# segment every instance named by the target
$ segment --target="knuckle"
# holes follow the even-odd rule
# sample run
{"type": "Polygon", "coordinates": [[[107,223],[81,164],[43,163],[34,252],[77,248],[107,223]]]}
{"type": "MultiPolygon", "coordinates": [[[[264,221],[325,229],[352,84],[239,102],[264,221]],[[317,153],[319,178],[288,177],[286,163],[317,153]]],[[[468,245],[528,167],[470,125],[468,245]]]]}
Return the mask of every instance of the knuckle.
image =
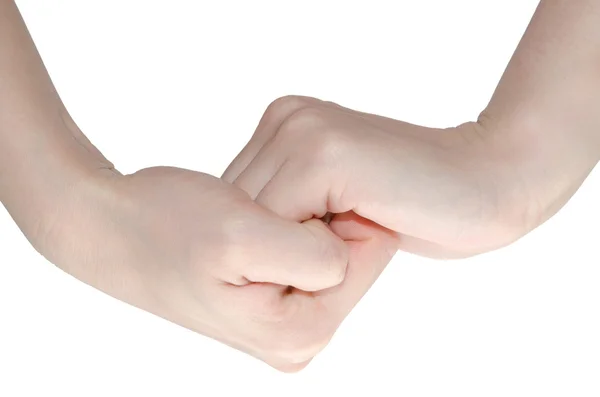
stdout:
{"type": "Polygon", "coordinates": [[[315,132],[320,132],[326,127],[326,115],[324,110],[311,106],[306,106],[295,111],[288,116],[279,129],[278,134],[288,137],[295,137],[300,136],[302,140],[307,138],[307,134],[312,134],[308,137],[313,137],[318,136],[315,132]]]}
{"type": "Polygon", "coordinates": [[[333,120],[329,118],[326,110],[312,107],[308,107],[300,110],[291,115],[282,126],[279,133],[286,139],[290,139],[295,146],[304,148],[307,155],[307,159],[313,167],[319,168],[325,166],[335,165],[344,154],[348,152],[350,142],[348,134],[341,128],[336,127],[333,120]]]}
{"type": "Polygon", "coordinates": [[[330,128],[322,132],[316,141],[316,145],[312,148],[313,160],[320,165],[325,165],[338,162],[343,154],[347,151],[348,145],[346,136],[339,130],[330,128]]]}
{"type": "Polygon", "coordinates": [[[282,116],[286,116],[293,113],[299,109],[304,107],[309,106],[310,102],[309,98],[293,95],[288,95],[276,99],[270,103],[265,112],[265,118],[271,120],[269,119],[281,118],[282,116]]]}
{"type": "Polygon", "coordinates": [[[306,165],[318,169],[324,166],[332,166],[336,164],[344,154],[348,152],[350,142],[349,137],[342,128],[336,128],[335,125],[328,115],[327,110],[313,107],[305,107],[295,112],[289,116],[281,126],[278,132],[279,139],[283,141],[288,145],[292,147],[300,148],[303,153],[303,158],[307,161],[306,165]]]}
{"type": "Polygon", "coordinates": [[[277,358],[279,361],[291,364],[296,364],[304,362],[314,357],[325,348],[331,339],[331,335],[321,336],[315,333],[304,330],[297,330],[297,332],[287,332],[283,333],[270,344],[268,352],[269,356],[277,358]]]}
{"type": "Polygon", "coordinates": [[[334,321],[330,321],[330,316],[312,310],[309,316],[303,320],[298,320],[302,313],[298,312],[304,309],[299,301],[293,301],[293,297],[282,299],[280,295],[278,299],[274,299],[261,309],[268,317],[269,321],[261,321],[264,327],[256,349],[264,356],[275,360],[281,363],[296,364],[305,362],[311,359],[324,349],[332,338],[336,328],[334,321]]]}
{"type": "Polygon", "coordinates": [[[285,305],[280,294],[263,294],[254,298],[253,299],[253,310],[256,317],[261,322],[272,325],[276,327],[281,326],[287,322],[293,312],[289,306],[285,305]]]}
{"type": "Polygon", "coordinates": [[[315,127],[323,127],[326,120],[326,111],[313,106],[305,106],[290,114],[281,127],[281,132],[290,132],[314,130],[315,127]]]}

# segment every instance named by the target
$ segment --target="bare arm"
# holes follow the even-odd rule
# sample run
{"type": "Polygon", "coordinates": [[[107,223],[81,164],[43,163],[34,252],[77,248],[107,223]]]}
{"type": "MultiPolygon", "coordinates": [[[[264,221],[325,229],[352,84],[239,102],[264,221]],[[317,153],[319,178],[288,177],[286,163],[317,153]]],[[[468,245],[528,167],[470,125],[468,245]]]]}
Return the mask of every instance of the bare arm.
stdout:
{"type": "Polygon", "coordinates": [[[489,105],[480,118],[480,123],[492,132],[492,142],[508,140],[520,175],[526,176],[528,185],[533,186],[530,196],[532,207],[529,212],[536,212],[537,223],[541,223],[559,210],[578,188],[600,159],[600,0],[542,0],[489,105]]]}
{"type": "Polygon", "coordinates": [[[113,169],[111,165],[85,137],[69,117],[52,83],[16,6],[14,0],[0,0],[0,199],[28,237],[35,239],[39,225],[48,217],[59,216],[56,213],[75,187],[82,184],[95,173],[113,169]]]}
{"type": "Polygon", "coordinates": [[[297,371],[304,367],[327,343],[348,312],[370,286],[369,274],[384,266],[390,255],[348,271],[348,246],[319,221],[301,224],[284,220],[259,206],[240,190],[214,176],[172,167],[150,167],[128,175],[121,175],[87,140],[68,115],[54,88],[15,5],[12,0],[0,0],[0,199],[37,250],[58,267],[84,282],[123,301],[248,353],[283,371],[297,371]],[[263,249],[265,240],[269,242],[269,250],[263,249]],[[327,290],[326,296],[319,296],[320,290],[327,290]]]}
{"type": "MultiPolygon", "coordinates": [[[[542,0],[491,101],[478,120],[447,129],[425,128],[370,114],[361,113],[312,98],[290,97],[275,101],[267,110],[252,139],[225,172],[224,178],[245,190],[260,203],[284,217],[301,220],[317,215],[350,211],[394,231],[401,236],[399,249],[433,257],[462,257],[497,249],[513,242],[541,224],[561,208],[579,187],[600,159],[600,0],[542,0]]],[[[335,231],[338,223],[334,217],[331,224],[335,231]]]]}

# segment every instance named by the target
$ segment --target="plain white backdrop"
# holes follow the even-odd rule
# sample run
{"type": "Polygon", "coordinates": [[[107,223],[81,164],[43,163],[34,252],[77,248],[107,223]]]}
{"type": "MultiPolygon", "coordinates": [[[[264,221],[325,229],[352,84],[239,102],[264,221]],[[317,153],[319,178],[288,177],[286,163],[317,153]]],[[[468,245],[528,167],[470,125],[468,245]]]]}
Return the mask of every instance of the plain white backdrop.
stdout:
{"type": "MultiPolygon", "coordinates": [[[[600,173],[596,171],[558,216],[508,248],[464,261],[438,262],[400,253],[342,326],[327,349],[301,374],[284,375],[237,351],[110,298],[63,273],[36,254],[3,208],[0,213],[0,396],[288,396],[336,396],[356,393],[365,396],[600,396],[600,271],[599,234],[600,173]]],[[[477,117],[489,99],[538,2],[534,0],[308,1],[276,1],[20,0],[19,5],[53,79],[74,118],[93,143],[125,174],[151,165],[172,165],[219,175],[250,137],[264,109],[273,99],[288,94],[310,95],[356,109],[429,126],[449,127],[477,117]]]]}

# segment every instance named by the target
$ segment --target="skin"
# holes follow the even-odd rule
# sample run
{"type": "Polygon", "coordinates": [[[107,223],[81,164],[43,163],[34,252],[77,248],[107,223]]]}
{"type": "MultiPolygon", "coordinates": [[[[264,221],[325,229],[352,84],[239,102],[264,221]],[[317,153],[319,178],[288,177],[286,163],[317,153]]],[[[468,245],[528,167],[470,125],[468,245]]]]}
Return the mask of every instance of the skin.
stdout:
{"type": "Polygon", "coordinates": [[[283,371],[292,372],[303,368],[328,342],[345,317],[367,290],[394,253],[394,238],[383,232],[366,244],[364,256],[372,249],[381,257],[359,268],[349,264],[349,252],[354,250],[354,241],[345,242],[333,233],[326,224],[316,219],[300,223],[286,220],[255,203],[243,190],[218,178],[197,172],[169,167],[154,167],[124,176],[88,141],[70,117],[55,90],[13,1],[0,0],[0,200],[33,246],[52,263],[78,279],[116,298],[248,353],[283,371]]]}
{"type": "MultiPolygon", "coordinates": [[[[577,190],[600,159],[600,116],[597,111],[600,98],[600,0],[548,0],[541,2],[490,103],[477,120],[446,129],[426,128],[379,116],[359,112],[313,98],[291,96],[277,100],[266,111],[253,137],[225,172],[222,178],[245,190],[258,203],[287,219],[299,221],[328,213],[351,213],[352,219],[366,218],[393,231],[399,238],[399,249],[435,258],[460,258],[494,250],[512,243],[554,215],[577,190]]],[[[338,235],[345,236],[337,229],[341,219],[334,217],[330,225],[338,235]]]]}
{"type": "Polygon", "coordinates": [[[266,111],[252,139],[221,178],[178,168],[154,167],[123,176],[83,135],[64,107],[46,71],[13,1],[0,0],[0,199],[35,249],[64,271],[114,297],[255,356],[281,371],[294,372],[304,367],[327,344],[343,320],[376,279],[398,249],[438,258],[464,257],[496,249],[513,242],[548,219],[566,203],[600,159],[600,117],[596,109],[600,99],[600,0],[543,0],[490,103],[478,119],[449,129],[431,129],[359,112],[313,98],[289,97],[278,99],[266,111]],[[335,214],[328,226],[318,219],[329,213],[335,214]]]}

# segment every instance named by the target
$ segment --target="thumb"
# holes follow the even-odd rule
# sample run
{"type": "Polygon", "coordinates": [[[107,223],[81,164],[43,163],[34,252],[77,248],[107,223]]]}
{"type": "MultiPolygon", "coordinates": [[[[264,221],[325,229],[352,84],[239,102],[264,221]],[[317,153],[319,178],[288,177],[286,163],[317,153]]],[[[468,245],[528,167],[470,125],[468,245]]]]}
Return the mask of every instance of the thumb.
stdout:
{"type": "Polygon", "coordinates": [[[396,253],[399,240],[394,232],[357,215],[352,212],[335,215],[331,223],[332,230],[344,240],[349,248],[349,265],[345,279],[341,284],[332,289],[320,292],[314,295],[330,310],[331,315],[341,322],[345,317],[363,297],[378,278],[396,253]]]}
{"type": "Polygon", "coordinates": [[[257,205],[258,214],[252,223],[256,226],[251,232],[248,257],[238,262],[243,264],[240,270],[241,276],[250,282],[261,283],[270,283],[293,287],[303,291],[312,292],[327,289],[338,285],[344,280],[348,261],[348,249],[343,240],[338,237],[321,221],[317,219],[313,219],[300,223],[284,219],[269,211],[257,205]]]}

